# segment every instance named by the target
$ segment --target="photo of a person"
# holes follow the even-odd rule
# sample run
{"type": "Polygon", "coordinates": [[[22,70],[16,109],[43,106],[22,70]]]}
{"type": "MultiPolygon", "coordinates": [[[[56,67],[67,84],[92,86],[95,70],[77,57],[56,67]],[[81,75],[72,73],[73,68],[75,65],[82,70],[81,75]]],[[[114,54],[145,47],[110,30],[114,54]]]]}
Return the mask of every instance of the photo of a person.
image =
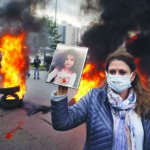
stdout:
{"type": "Polygon", "coordinates": [[[46,82],[53,83],[58,85],[62,85],[68,87],[77,88],[79,84],[80,80],[80,78],[84,65],[84,64],[86,57],[87,52],[87,48],[75,47],[70,47],[66,45],[60,44],[59,44],[56,49],[49,71],[48,76],[46,82]]]}

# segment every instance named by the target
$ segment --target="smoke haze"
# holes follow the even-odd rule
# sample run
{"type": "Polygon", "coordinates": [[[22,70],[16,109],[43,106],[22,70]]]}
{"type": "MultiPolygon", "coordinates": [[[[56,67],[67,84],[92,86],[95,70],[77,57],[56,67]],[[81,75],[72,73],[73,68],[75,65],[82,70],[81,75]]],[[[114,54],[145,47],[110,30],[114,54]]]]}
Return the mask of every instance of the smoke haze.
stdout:
{"type": "Polygon", "coordinates": [[[135,56],[140,58],[140,67],[141,71],[147,74],[150,74],[150,66],[146,65],[142,68],[143,64],[149,64],[148,60],[150,59],[150,45],[148,42],[150,38],[150,1],[146,0],[127,0],[123,1],[117,0],[86,0],[84,7],[85,12],[94,12],[93,9],[96,12],[99,12],[99,22],[98,24],[94,24],[86,31],[82,37],[82,44],[89,47],[90,51],[89,51],[91,58],[92,59],[96,59],[97,61],[101,61],[105,60],[106,56],[110,53],[114,51],[125,43],[129,43],[126,46],[128,52],[132,53],[135,56]],[[137,39],[136,39],[132,42],[125,42],[131,38],[129,34],[132,31],[138,31],[137,39]]]}

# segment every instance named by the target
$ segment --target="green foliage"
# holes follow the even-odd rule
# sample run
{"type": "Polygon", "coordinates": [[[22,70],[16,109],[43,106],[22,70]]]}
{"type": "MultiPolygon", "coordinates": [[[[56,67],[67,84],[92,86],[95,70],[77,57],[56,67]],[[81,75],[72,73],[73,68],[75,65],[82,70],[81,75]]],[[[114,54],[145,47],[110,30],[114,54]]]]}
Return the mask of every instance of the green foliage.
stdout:
{"type": "Polygon", "coordinates": [[[45,19],[45,23],[48,29],[49,35],[49,47],[50,47],[54,50],[55,50],[58,43],[61,43],[61,41],[59,40],[61,36],[60,34],[59,36],[58,29],[58,25],[52,20],[48,17],[43,18],[45,19]]]}

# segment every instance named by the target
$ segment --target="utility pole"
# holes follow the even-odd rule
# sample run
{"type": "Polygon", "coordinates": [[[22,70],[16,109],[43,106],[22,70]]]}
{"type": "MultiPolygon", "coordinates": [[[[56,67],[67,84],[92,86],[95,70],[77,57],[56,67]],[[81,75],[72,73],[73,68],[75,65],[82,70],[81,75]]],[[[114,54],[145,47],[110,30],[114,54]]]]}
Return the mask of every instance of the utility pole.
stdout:
{"type": "Polygon", "coordinates": [[[57,14],[57,0],[55,0],[55,26],[56,26],[57,14]]]}

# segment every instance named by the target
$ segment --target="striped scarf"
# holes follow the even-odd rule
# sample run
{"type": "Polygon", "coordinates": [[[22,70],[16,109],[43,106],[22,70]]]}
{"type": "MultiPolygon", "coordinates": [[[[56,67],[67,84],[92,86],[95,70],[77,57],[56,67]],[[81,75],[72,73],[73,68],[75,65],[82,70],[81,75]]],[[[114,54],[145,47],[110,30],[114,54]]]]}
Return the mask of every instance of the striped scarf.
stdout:
{"type": "Polygon", "coordinates": [[[113,117],[114,121],[114,139],[113,137],[114,142],[113,149],[118,150],[142,150],[143,138],[142,125],[140,117],[136,114],[134,110],[136,106],[136,95],[134,91],[132,89],[130,90],[128,98],[124,100],[116,93],[110,88],[109,87],[107,93],[109,104],[110,102],[113,117]],[[141,133],[141,138],[137,138],[136,135],[137,133],[141,133]],[[137,143],[138,139],[140,141],[138,144],[142,145],[138,149],[137,143]],[[139,129],[136,128],[140,128],[141,130],[139,131],[135,131],[139,129]],[[135,124],[138,122],[139,126],[135,124]],[[134,115],[134,119],[133,117],[134,115]]]}

